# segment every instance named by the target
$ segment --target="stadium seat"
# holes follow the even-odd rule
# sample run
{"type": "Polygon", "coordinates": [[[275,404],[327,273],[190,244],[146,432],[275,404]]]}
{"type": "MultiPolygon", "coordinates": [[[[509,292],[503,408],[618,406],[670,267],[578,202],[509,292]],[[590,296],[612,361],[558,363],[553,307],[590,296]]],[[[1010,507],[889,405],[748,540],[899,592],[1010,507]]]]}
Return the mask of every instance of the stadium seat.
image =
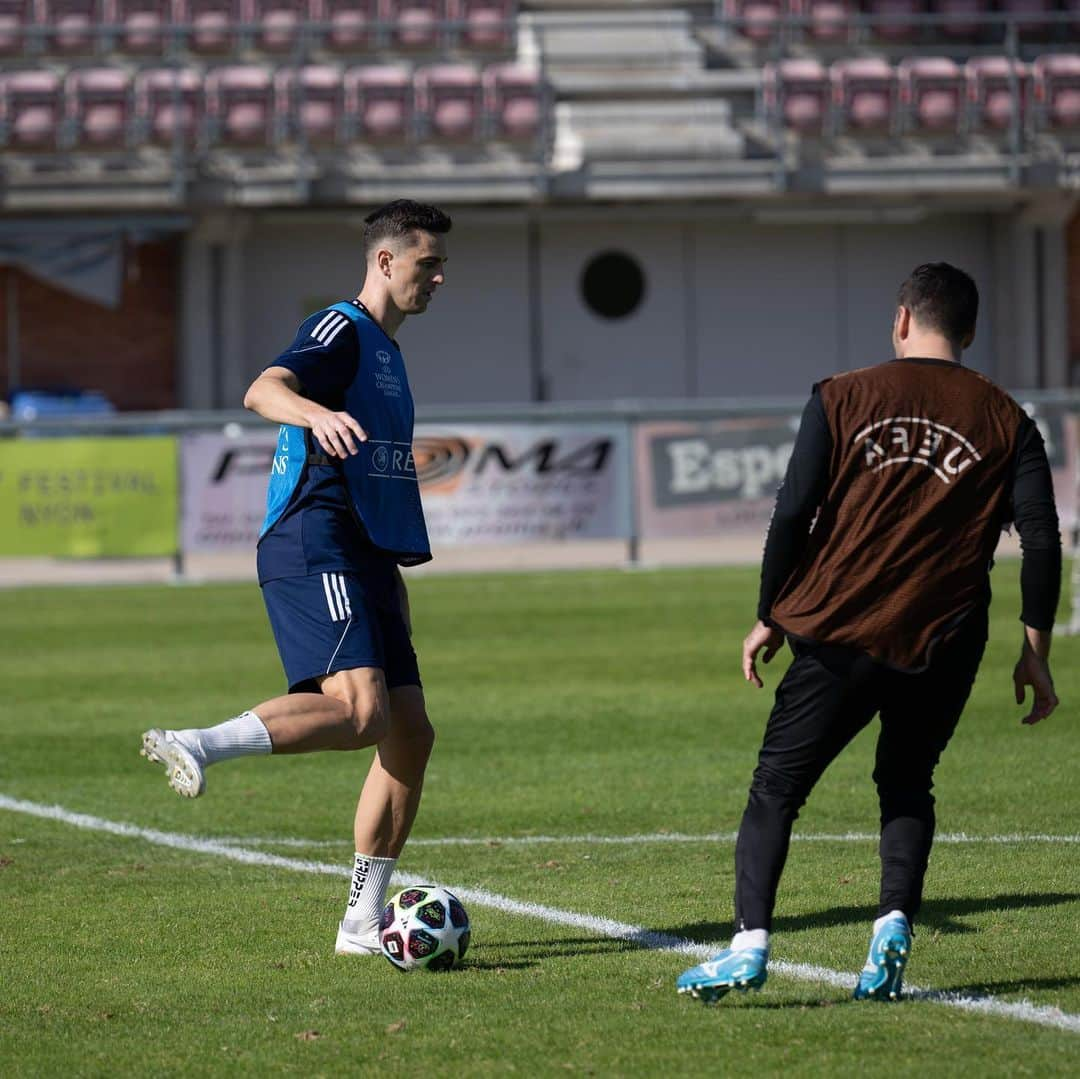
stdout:
{"type": "Polygon", "coordinates": [[[165,28],[175,21],[170,0],[111,0],[106,9],[106,22],[118,28],[115,41],[118,50],[125,53],[136,54],[162,51],[165,38],[165,28]]]}
{"type": "Polygon", "coordinates": [[[311,64],[298,68],[281,68],[274,75],[275,111],[278,132],[288,140],[302,140],[308,143],[333,143],[341,136],[344,107],[342,70],[336,66],[311,64]]]}
{"type": "Polygon", "coordinates": [[[829,91],[828,74],[820,62],[814,59],[787,59],[764,67],[762,84],[766,112],[783,126],[805,134],[821,134],[825,130],[828,113],[829,91]]]}
{"type": "Polygon", "coordinates": [[[97,0],[38,0],[36,22],[51,29],[45,40],[47,50],[59,53],[86,53],[93,49],[95,42],[95,30],[99,24],[97,0]]]}
{"type": "Polygon", "coordinates": [[[244,20],[257,26],[255,40],[259,48],[269,52],[289,51],[297,44],[303,22],[317,22],[322,17],[318,0],[248,0],[250,6],[244,20]]]}
{"type": "Polygon", "coordinates": [[[206,103],[209,142],[239,146],[250,145],[265,145],[272,141],[273,102],[272,97],[272,77],[268,68],[256,65],[232,65],[211,70],[206,79],[206,103]]]}
{"type": "Polygon", "coordinates": [[[853,26],[852,17],[855,7],[853,0],[802,0],[801,14],[808,20],[806,26],[809,37],[817,41],[826,42],[837,42],[846,40],[853,26]]]}
{"type": "Polygon", "coordinates": [[[379,0],[379,18],[392,25],[392,37],[395,44],[402,48],[428,50],[433,49],[438,45],[445,16],[445,3],[440,0],[379,0]]]}
{"type": "Polygon", "coordinates": [[[919,19],[923,14],[925,9],[924,0],[865,0],[864,9],[866,14],[873,18],[872,33],[878,40],[892,42],[904,42],[914,40],[919,28],[919,19]]]}
{"type": "Polygon", "coordinates": [[[888,62],[878,57],[857,57],[836,61],[829,70],[833,89],[833,104],[838,127],[861,132],[884,131],[891,129],[895,118],[896,73],[888,62]]]}
{"type": "Polygon", "coordinates": [[[238,25],[245,20],[241,0],[177,0],[177,20],[188,27],[187,43],[191,50],[198,53],[225,53],[234,47],[238,25]]]}
{"type": "Polygon", "coordinates": [[[967,80],[969,117],[972,127],[1002,131],[1009,128],[1014,120],[1022,123],[1028,97],[1029,71],[1022,61],[1013,61],[1006,57],[975,57],[965,64],[965,75],[967,80]]]}
{"type": "Polygon", "coordinates": [[[535,70],[511,63],[490,65],[482,75],[485,114],[490,118],[496,137],[516,139],[534,139],[540,130],[542,101],[540,80],[535,70]]]}
{"type": "Polygon", "coordinates": [[[930,132],[959,132],[963,115],[966,85],[964,74],[958,64],[948,58],[927,56],[902,59],[897,68],[899,99],[902,109],[903,125],[906,129],[930,132]]]}
{"type": "Polygon", "coordinates": [[[15,55],[24,50],[24,28],[32,23],[31,0],[0,0],[0,55],[15,55]]]}
{"type": "Polygon", "coordinates": [[[1080,54],[1052,54],[1038,57],[1032,65],[1033,89],[1036,123],[1040,129],[1073,130],[1080,129],[1080,54]]]}
{"type": "Polygon", "coordinates": [[[990,10],[992,0],[935,0],[933,10],[942,17],[942,22],[935,24],[939,33],[948,38],[976,39],[982,36],[988,25],[983,18],[990,10]]]}
{"type": "Polygon", "coordinates": [[[462,23],[461,40],[466,49],[497,49],[510,47],[513,42],[513,22],[515,15],[515,4],[510,0],[450,0],[448,15],[453,21],[462,23]]]}
{"type": "Polygon", "coordinates": [[[325,0],[322,18],[329,26],[325,42],[326,47],[334,51],[351,52],[363,50],[371,44],[374,36],[373,25],[379,18],[376,0],[325,0]]]}
{"type": "Polygon", "coordinates": [[[768,42],[776,33],[780,23],[789,10],[788,0],[724,0],[723,11],[726,20],[739,20],[735,28],[738,33],[757,43],[768,42]]]}
{"type": "Polygon", "coordinates": [[[413,91],[411,70],[401,66],[367,66],[347,70],[344,77],[345,114],[348,137],[369,140],[386,140],[405,139],[411,132],[413,117],[413,91]]]}
{"type": "Polygon", "coordinates": [[[57,144],[62,114],[62,89],[60,77],[50,70],[26,70],[0,75],[0,130],[3,144],[20,149],[54,149],[57,144]]]}
{"type": "Polygon", "coordinates": [[[418,70],[415,77],[417,113],[423,118],[430,134],[444,139],[473,139],[478,137],[481,114],[480,101],[481,90],[480,79],[475,69],[468,65],[458,64],[443,64],[418,70]]]}
{"type": "Polygon", "coordinates": [[[190,145],[195,142],[204,116],[203,88],[201,74],[193,68],[142,69],[135,77],[135,114],[140,140],[166,145],[190,145]]]}
{"type": "Polygon", "coordinates": [[[132,113],[132,76],[125,68],[84,68],[71,71],[65,81],[67,144],[88,148],[121,148],[128,140],[128,131],[132,113]]]}

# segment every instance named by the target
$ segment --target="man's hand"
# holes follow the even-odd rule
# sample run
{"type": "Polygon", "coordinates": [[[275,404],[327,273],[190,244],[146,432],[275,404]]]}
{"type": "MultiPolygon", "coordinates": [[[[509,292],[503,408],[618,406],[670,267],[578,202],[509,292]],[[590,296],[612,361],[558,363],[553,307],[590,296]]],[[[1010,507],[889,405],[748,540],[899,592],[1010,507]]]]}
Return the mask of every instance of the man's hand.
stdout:
{"type": "Polygon", "coordinates": [[[755,661],[758,653],[764,648],[763,662],[768,664],[784,642],[784,634],[758,620],[743,643],[742,668],[745,679],[761,689],[764,685],[757,672],[755,661]]]}
{"type": "Polygon", "coordinates": [[[1026,627],[1026,633],[1020,656],[1013,673],[1016,704],[1023,704],[1027,685],[1033,689],[1033,702],[1030,712],[1021,720],[1024,725],[1032,725],[1048,717],[1060,703],[1055,692],[1047,658],[1049,650],[1049,634],[1026,627]]]}
{"type": "Polygon", "coordinates": [[[358,452],[357,442],[367,441],[367,434],[357,421],[347,412],[334,412],[325,410],[311,420],[311,430],[328,455],[338,457],[343,459],[358,452]]]}

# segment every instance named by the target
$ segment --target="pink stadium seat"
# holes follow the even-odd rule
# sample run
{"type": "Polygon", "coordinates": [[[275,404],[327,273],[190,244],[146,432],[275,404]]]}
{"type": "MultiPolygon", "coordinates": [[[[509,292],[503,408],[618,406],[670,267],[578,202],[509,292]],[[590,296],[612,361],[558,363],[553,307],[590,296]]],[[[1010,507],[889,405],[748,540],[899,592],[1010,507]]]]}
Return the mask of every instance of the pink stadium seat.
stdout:
{"type": "Polygon", "coordinates": [[[410,134],[413,114],[413,92],[411,71],[407,68],[396,66],[372,66],[349,69],[345,74],[344,83],[346,120],[349,136],[368,140],[390,140],[406,138],[410,134]]]}
{"type": "Polygon", "coordinates": [[[161,51],[165,40],[164,29],[175,21],[172,12],[173,4],[168,0],[110,0],[106,7],[106,22],[119,27],[116,39],[116,45],[120,51],[134,54],[161,51]]]}
{"type": "Polygon", "coordinates": [[[346,52],[363,50],[371,44],[373,37],[373,25],[379,17],[376,0],[325,0],[322,20],[330,24],[325,43],[329,49],[346,52]]]}
{"type": "Polygon", "coordinates": [[[321,4],[316,0],[250,0],[246,20],[260,27],[256,33],[256,42],[261,49],[272,52],[290,50],[297,44],[303,22],[317,22],[322,18],[321,4]]]}
{"type": "Polygon", "coordinates": [[[788,0],[724,0],[723,12],[726,18],[741,20],[736,28],[738,33],[759,43],[771,40],[776,33],[780,22],[789,9],[788,0]]]}
{"type": "Polygon", "coordinates": [[[6,145],[21,149],[52,149],[56,147],[62,112],[61,80],[54,72],[42,70],[27,70],[0,75],[0,128],[3,132],[3,140],[6,145]]]}
{"type": "Polygon", "coordinates": [[[856,57],[837,61],[831,66],[830,73],[833,89],[833,101],[840,125],[850,130],[867,131],[883,131],[891,128],[894,118],[894,103],[896,95],[896,74],[888,62],[878,57],[856,57]]]}
{"type": "Polygon", "coordinates": [[[991,7],[991,0],[935,0],[932,9],[942,16],[945,21],[936,24],[938,33],[950,38],[974,39],[980,36],[987,27],[983,16],[989,12],[991,7]]]}
{"type": "Polygon", "coordinates": [[[1032,65],[1033,93],[1039,128],[1080,130],[1080,54],[1052,54],[1038,57],[1032,65]]]}
{"type": "Polygon", "coordinates": [[[965,68],[968,90],[968,101],[971,121],[974,127],[1001,130],[1009,128],[1015,119],[1020,123],[1027,104],[1029,74],[1026,64],[999,56],[973,58],[966,63],[965,68]]]}
{"type": "Polygon", "coordinates": [[[804,134],[819,134],[824,131],[828,112],[829,91],[828,74],[820,62],[814,59],[787,59],[775,64],[767,64],[763,70],[763,85],[764,101],[767,112],[777,118],[782,125],[804,134]]]}
{"type": "Polygon", "coordinates": [[[846,40],[853,25],[851,19],[855,6],[852,0],[802,0],[802,14],[808,19],[807,30],[810,37],[818,41],[827,42],[834,42],[846,40]]]}
{"type": "Polygon", "coordinates": [[[307,143],[333,143],[340,137],[344,108],[342,71],[334,65],[313,65],[279,69],[274,76],[275,108],[279,130],[290,140],[301,138],[307,143]]]}
{"type": "Polygon", "coordinates": [[[541,110],[541,85],[536,71],[513,63],[490,65],[483,73],[484,103],[485,111],[491,119],[498,136],[514,139],[534,139],[540,130],[541,110]]]}
{"type": "Polygon", "coordinates": [[[63,53],[90,52],[94,43],[94,32],[98,22],[98,5],[96,0],[38,0],[36,21],[51,28],[47,41],[48,50],[63,53]]]}
{"type": "Polygon", "coordinates": [[[264,145],[272,141],[273,102],[272,97],[272,79],[269,69],[255,65],[235,65],[213,69],[206,78],[206,98],[211,141],[233,145],[264,145]]]}
{"type": "Polygon", "coordinates": [[[178,0],[177,20],[189,26],[188,47],[197,53],[224,53],[233,47],[238,24],[243,23],[245,14],[240,0],[178,0]]]}
{"type": "Polygon", "coordinates": [[[204,114],[202,76],[193,68],[160,68],[140,70],[135,79],[135,113],[142,138],[151,142],[167,145],[181,144],[188,145],[195,143],[204,114]]]}
{"type": "Polygon", "coordinates": [[[24,48],[23,29],[32,22],[31,0],[0,0],[0,55],[10,55],[19,53],[24,48]]]}
{"type": "Polygon", "coordinates": [[[393,25],[393,40],[400,47],[412,49],[433,49],[439,44],[440,28],[446,14],[444,0],[381,0],[379,7],[380,18],[393,25]]]}
{"type": "Polygon", "coordinates": [[[945,57],[916,57],[902,60],[897,69],[900,102],[904,110],[905,126],[923,131],[956,133],[960,129],[964,106],[966,85],[963,70],[953,61],[945,57]]]}
{"type": "Polygon", "coordinates": [[[513,41],[513,22],[515,13],[513,0],[451,0],[447,10],[450,18],[463,24],[461,35],[463,43],[469,49],[509,48],[513,41]]]}
{"type": "Polygon", "coordinates": [[[415,78],[417,111],[425,118],[432,135],[447,139],[475,139],[479,134],[481,85],[478,74],[471,66],[459,64],[444,64],[418,70],[415,78]]]}
{"type": "Polygon", "coordinates": [[[132,78],[128,70],[117,68],[99,68],[95,69],[76,69],[68,74],[65,85],[68,123],[70,127],[70,141],[81,147],[104,148],[120,148],[126,143],[129,124],[132,114],[132,78]]]}
{"type": "Polygon", "coordinates": [[[865,13],[875,19],[872,30],[875,37],[882,41],[899,42],[912,41],[918,32],[918,17],[924,13],[924,0],[866,0],[864,7],[865,13]]]}

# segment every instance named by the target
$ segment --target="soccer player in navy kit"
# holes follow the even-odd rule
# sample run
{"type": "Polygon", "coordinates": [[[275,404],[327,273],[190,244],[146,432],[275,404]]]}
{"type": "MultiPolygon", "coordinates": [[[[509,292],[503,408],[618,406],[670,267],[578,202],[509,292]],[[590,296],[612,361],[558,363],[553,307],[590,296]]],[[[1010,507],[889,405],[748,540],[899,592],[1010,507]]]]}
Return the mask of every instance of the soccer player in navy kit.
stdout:
{"type": "Polygon", "coordinates": [[[378,924],[390,876],[416,816],[426,764],[434,742],[410,634],[408,599],[398,566],[422,563],[431,557],[412,454],[413,403],[402,358],[394,336],[407,316],[423,313],[443,280],[450,218],[433,206],[398,199],[368,216],[364,238],[366,277],[358,297],[312,314],[301,324],[293,344],[251,383],[244,406],[281,425],[270,481],[266,517],[258,547],[258,575],[290,691],[215,727],[174,731],[154,729],[143,734],[143,756],[165,765],[170,786],[183,796],[196,797],[204,791],[206,767],[242,755],[378,748],[355,810],[355,865],[346,910],[335,941],[337,954],[377,954],[378,924]]]}

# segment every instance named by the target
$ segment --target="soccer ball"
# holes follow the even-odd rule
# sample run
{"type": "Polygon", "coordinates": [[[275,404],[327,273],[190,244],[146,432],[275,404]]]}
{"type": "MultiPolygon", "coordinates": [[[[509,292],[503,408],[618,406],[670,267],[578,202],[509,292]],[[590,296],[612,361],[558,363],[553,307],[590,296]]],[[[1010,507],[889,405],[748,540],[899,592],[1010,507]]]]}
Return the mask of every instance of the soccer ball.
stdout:
{"type": "Polygon", "coordinates": [[[407,888],[397,893],[385,907],[380,920],[380,941],[383,954],[399,970],[419,968],[435,971],[448,970],[458,964],[465,955],[470,939],[470,922],[464,907],[452,893],[441,887],[430,885],[420,885],[407,888]]]}

